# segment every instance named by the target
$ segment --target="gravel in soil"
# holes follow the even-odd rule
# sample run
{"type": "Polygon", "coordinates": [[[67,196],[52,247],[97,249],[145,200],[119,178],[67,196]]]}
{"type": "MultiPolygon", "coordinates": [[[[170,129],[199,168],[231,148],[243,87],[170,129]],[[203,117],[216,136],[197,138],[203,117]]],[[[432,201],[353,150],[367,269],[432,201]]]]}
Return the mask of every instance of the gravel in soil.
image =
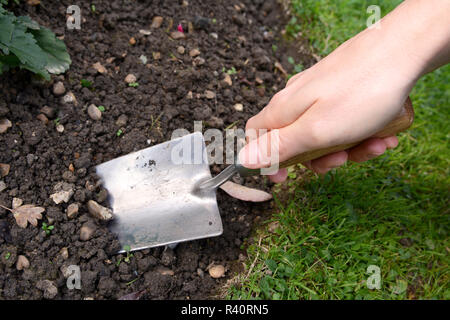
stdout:
{"type": "MultiPolygon", "coordinates": [[[[0,178],[0,203],[10,208],[14,198],[46,209],[37,227],[19,228],[9,211],[0,208],[0,299],[116,299],[128,294],[143,299],[204,299],[212,296],[217,288],[229,278],[242,251],[240,247],[250,232],[254,221],[270,204],[251,204],[232,199],[219,190],[218,197],[225,233],[219,237],[179,244],[175,249],[158,248],[134,252],[132,257],[114,254],[121,247],[115,236],[108,231],[106,222],[99,220],[89,212],[88,202],[92,200],[101,206],[108,206],[106,192],[96,179],[94,165],[170,139],[172,131],[181,127],[193,131],[194,120],[203,122],[205,128],[225,129],[233,123],[242,129],[247,119],[265,106],[272,95],[284,86],[285,78],[273,65],[280,60],[282,52],[274,51],[272,46],[280,29],[281,11],[273,1],[188,1],[156,1],[149,3],[134,1],[125,6],[122,1],[96,1],[94,13],[89,2],[81,2],[82,21],[81,30],[66,30],[66,9],[72,2],[48,0],[45,6],[30,6],[25,3],[16,8],[17,14],[29,14],[32,18],[63,36],[73,62],[70,70],[47,83],[31,77],[25,70],[6,73],[0,82],[0,117],[5,125],[0,136],[0,163],[10,165],[9,171],[0,178]],[[81,289],[68,290],[66,283],[70,265],[78,265],[81,271],[81,289]],[[224,266],[225,277],[212,278],[207,270],[214,265],[224,266]],[[173,34],[179,23],[183,27],[184,34],[173,34]],[[54,227],[47,231],[41,228],[43,222],[54,227]]],[[[261,178],[249,178],[245,184],[266,188],[261,178]]],[[[213,166],[212,170],[215,174],[224,167],[213,166]]]]}

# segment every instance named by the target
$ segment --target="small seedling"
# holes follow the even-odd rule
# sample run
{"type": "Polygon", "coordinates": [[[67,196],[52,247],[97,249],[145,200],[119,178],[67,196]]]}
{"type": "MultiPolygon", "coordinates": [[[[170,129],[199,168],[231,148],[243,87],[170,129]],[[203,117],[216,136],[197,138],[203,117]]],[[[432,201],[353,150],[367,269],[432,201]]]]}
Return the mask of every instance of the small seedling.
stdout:
{"type": "Polygon", "coordinates": [[[131,82],[133,83],[129,83],[129,87],[138,87],[139,85],[139,83],[137,82],[131,82]]]}
{"type": "Polygon", "coordinates": [[[228,71],[227,69],[227,74],[232,75],[237,73],[237,72],[234,66],[230,69],[228,71]]]}
{"type": "Polygon", "coordinates": [[[121,129],[119,129],[116,133],[116,134],[119,138],[123,133],[123,130],[121,129]]]}
{"type": "Polygon", "coordinates": [[[11,253],[9,252],[8,251],[5,255],[5,260],[9,260],[10,256],[11,258],[11,253]]]}
{"type": "Polygon", "coordinates": [[[272,45],[272,51],[275,52],[276,52],[278,48],[277,45],[273,44],[272,45]]]}
{"type": "Polygon", "coordinates": [[[98,106],[98,108],[101,112],[105,112],[105,107],[101,105],[102,106],[98,106]]]}
{"type": "Polygon", "coordinates": [[[216,24],[217,22],[216,18],[214,18],[211,20],[213,24],[216,24]]]}
{"type": "Polygon", "coordinates": [[[129,263],[131,258],[134,256],[130,251],[131,251],[131,247],[129,245],[125,245],[127,246],[124,246],[124,250],[125,250],[127,255],[126,256],[124,259],[125,262],[128,263],[129,263]]]}
{"type": "Polygon", "coordinates": [[[82,87],[89,88],[93,87],[92,86],[92,82],[86,79],[82,79],[81,82],[82,87]]]}
{"type": "Polygon", "coordinates": [[[59,125],[60,118],[57,118],[53,120],[53,121],[55,125],[59,125]]]}
{"type": "Polygon", "coordinates": [[[44,221],[42,224],[42,230],[44,230],[46,234],[46,235],[50,235],[52,230],[54,229],[54,226],[50,225],[47,225],[44,221]]]}
{"type": "Polygon", "coordinates": [[[121,263],[122,259],[122,257],[119,257],[119,258],[116,263],[117,268],[121,263]]]}
{"type": "Polygon", "coordinates": [[[91,10],[94,14],[96,11],[96,9],[95,4],[91,4],[91,10]]]}
{"type": "Polygon", "coordinates": [[[289,55],[288,59],[287,59],[290,64],[295,64],[295,60],[290,56],[289,55]]]}

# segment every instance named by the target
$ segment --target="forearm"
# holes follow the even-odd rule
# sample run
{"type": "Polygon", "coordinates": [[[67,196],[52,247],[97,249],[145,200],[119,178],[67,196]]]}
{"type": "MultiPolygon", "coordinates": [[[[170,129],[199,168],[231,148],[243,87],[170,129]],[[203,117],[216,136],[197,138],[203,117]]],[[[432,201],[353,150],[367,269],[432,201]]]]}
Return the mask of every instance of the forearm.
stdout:
{"type": "Polygon", "coordinates": [[[397,61],[400,65],[405,64],[413,72],[415,77],[419,78],[425,74],[432,71],[437,68],[450,62],[450,0],[406,0],[387,16],[381,20],[381,28],[368,31],[378,32],[380,37],[395,50],[398,52],[398,58],[404,61],[397,61]]]}

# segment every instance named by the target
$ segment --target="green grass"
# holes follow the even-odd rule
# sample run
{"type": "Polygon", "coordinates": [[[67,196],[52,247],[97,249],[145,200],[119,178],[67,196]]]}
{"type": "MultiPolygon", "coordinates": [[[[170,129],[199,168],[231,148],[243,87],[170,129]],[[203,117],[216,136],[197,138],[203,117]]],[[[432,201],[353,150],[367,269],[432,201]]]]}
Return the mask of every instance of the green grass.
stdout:
{"type": "MultiPolygon", "coordinates": [[[[450,216],[449,204],[450,194],[449,164],[450,76],[450,65],[421,78],[411,94],[416,113],[415,123],[409,131],[401,135],[399,147],[368,163],[346,165],[321,177],[294,167],[290,172],[288,182],[275,188],[276,207],[271,218],[247,244],[248,260],[245,272],[235,278],[227,293],[231,299],[450,299],[449,267],[450,242],[449,238],[450,216]],[[368,289],[366,283],[369,276],[366,269],[371,265],[379,266],[381,273],[381,289],[368,289]]],[[[291,8],[296,20],[291,20],[287,28],[288,33],[302,32],[317,53],[323,56],[335,49],[338,45],[364,28],[367,17],[366,9],[369,3],[364,1],[332,1],[292,0],[291,8]]],[[[400,1],[382,1],[382,16],[394,7],[400,1]]],[[[380,0],[369,4],[381,4],[380,0]]]]}

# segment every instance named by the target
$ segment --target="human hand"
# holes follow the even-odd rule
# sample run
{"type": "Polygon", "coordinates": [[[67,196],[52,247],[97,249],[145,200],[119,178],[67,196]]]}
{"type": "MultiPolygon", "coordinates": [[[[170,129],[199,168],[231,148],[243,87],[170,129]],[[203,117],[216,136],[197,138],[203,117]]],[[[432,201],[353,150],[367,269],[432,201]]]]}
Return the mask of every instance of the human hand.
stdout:
{"type": "MultiPolygon", "coordinates": [[[[417,51],[411,40],[400,32],[393,32],[399,22],[406,18],[398,14],[391,17],[386,17],[381,30],[367,29],[343,44],[331,54],[311,68],[292,77],[284,89],[277,93],[262,111],[247,122],[246,130],[253,129],[268,129],[268,140],[274,139],[274,129],[278,129],[279,145],[279,161],[281,162],[308,151],[365,140],[364,142],[349,150],[333,153],[304,164],[318,173],[324,173],[332,168],[342,165],[348,160],[359,162],[366,161],[384,153],[386,149],[396,148],[398,141],[394,136],[381,139],[367,139],[382,128],[399,113],[405,100],[416,81],[430,66],[427,60],[427,50],[417,51]]],[[[245,166],[251,168],[268,167],[271,159],[262,150],[261,136],[248,144],[239,155],[240,162],[245,166]],[[256,163],[249,161],[252,155],[257,155],[256,163]]],[[[287,170],[281,170],[271,178],[274,182],[281,182],[286,178],[287,170]]],[[[403,16],[409,17],[410,12],[403,16]]]]}

